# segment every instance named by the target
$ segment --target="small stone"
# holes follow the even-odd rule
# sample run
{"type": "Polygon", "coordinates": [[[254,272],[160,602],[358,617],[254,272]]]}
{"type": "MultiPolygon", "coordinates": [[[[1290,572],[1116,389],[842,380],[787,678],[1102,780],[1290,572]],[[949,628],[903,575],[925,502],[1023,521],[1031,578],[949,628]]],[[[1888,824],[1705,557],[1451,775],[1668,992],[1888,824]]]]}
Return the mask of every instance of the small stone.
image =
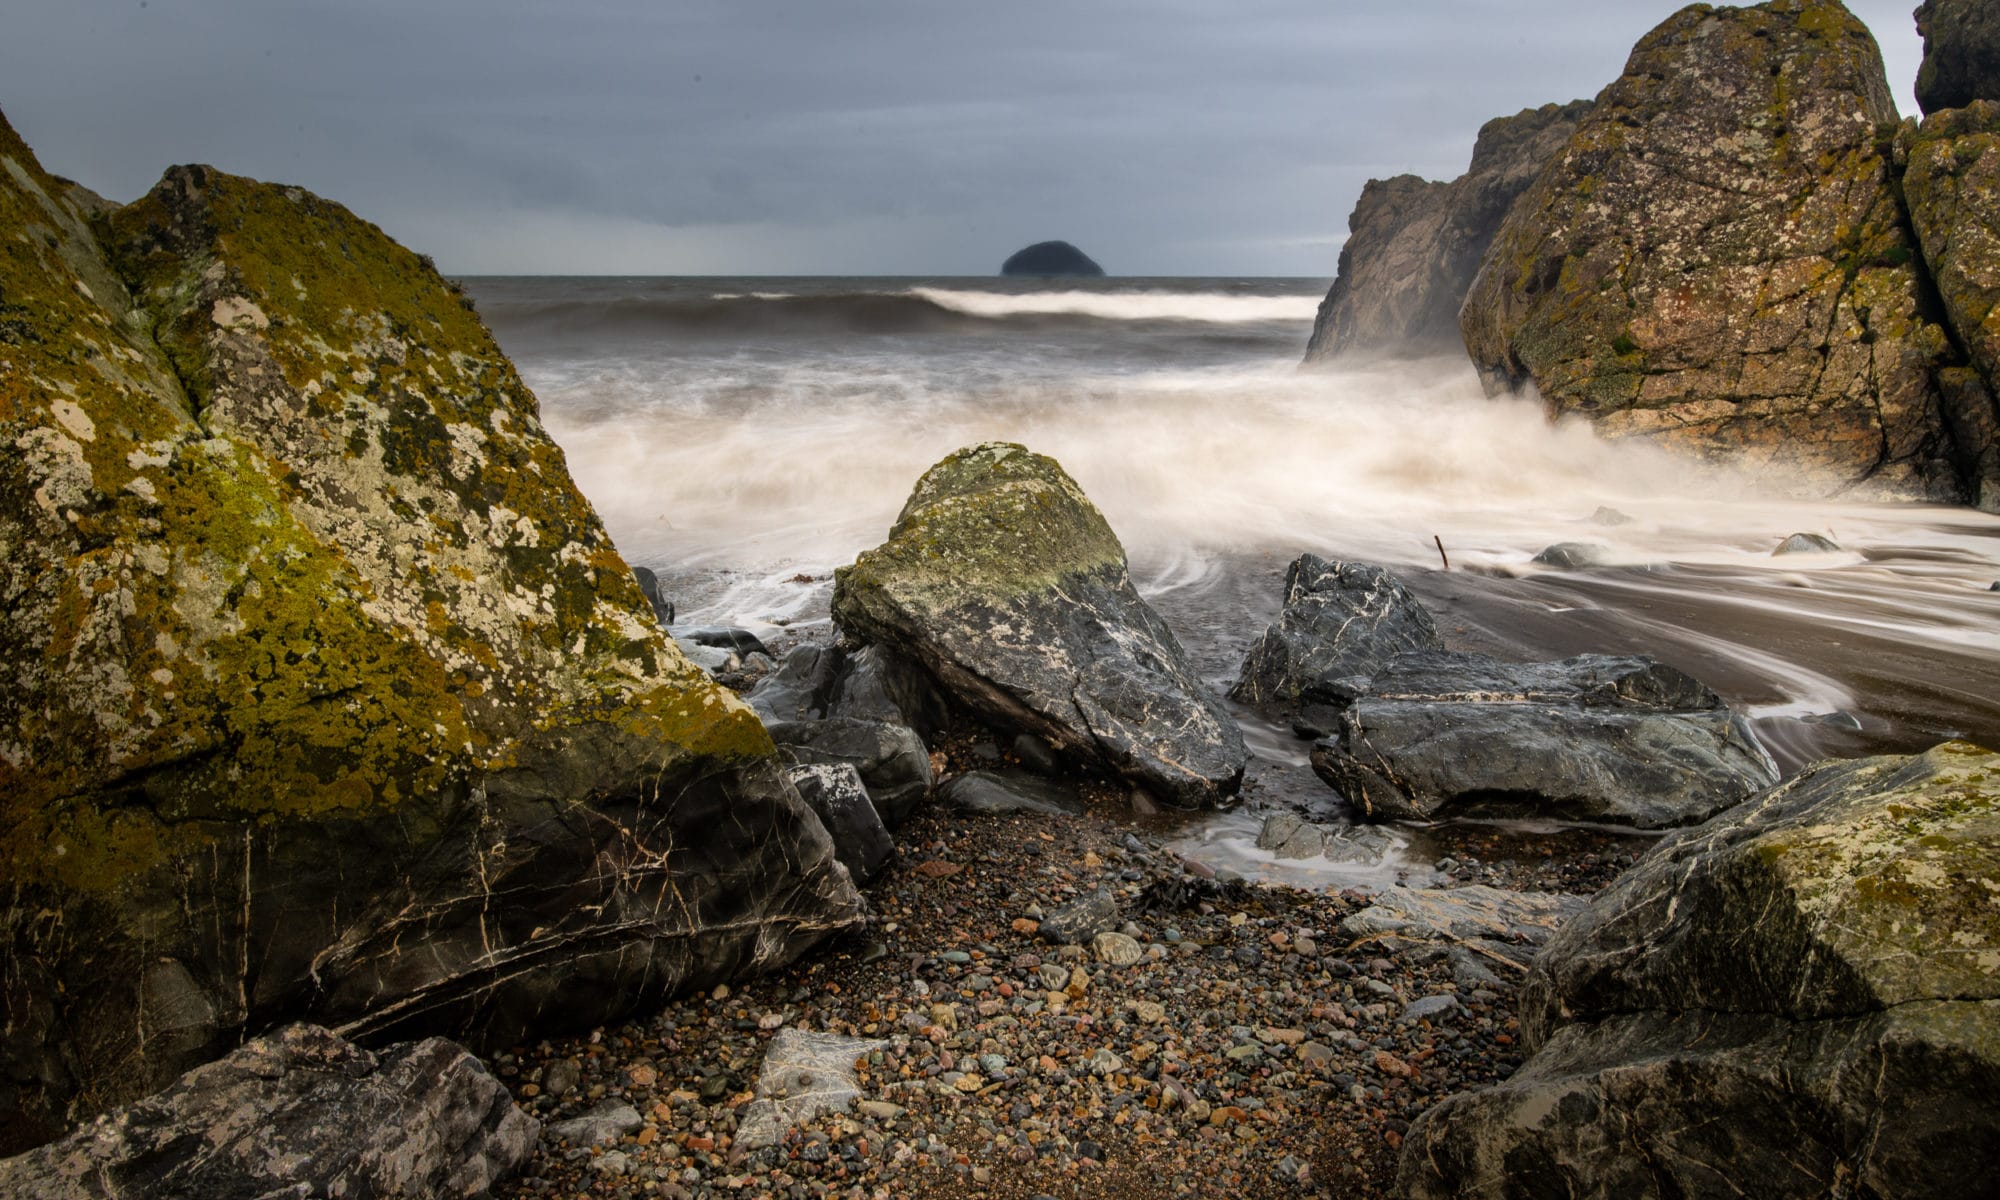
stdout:
{"type": "Polygon", "coordinates": [[[1137,941],[1126,934],[1115,932],[1106,932],[1096,936],[1092,942],[1093,953],[1099,961],[1114,967],[1125,967],[1137,963],[1143,955],[1143,949],[1137,941]]]}
{"type": "Polygon", "coordinates": [[[1166,1019],[1166,1011],[1163,1005],[1157,1002],[1143,1000],[1133,1003],[1133,1013],[1136,1019],[1142,1023],[1149,1024],[1155,1024],[1164,1023],[1166,1019]]]}

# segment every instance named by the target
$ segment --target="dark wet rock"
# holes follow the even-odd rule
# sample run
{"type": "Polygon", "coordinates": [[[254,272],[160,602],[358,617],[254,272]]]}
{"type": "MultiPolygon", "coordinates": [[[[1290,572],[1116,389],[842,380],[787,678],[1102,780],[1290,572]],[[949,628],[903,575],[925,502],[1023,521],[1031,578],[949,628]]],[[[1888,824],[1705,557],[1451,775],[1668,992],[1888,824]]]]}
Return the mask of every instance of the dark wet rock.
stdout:
{"type": "Polygon", "coordinates": [[[1218,803],[1238,790],[1247,759],[1241,732],[1198,677],[1169,628],[1133,589],[1122,547],[1098,511],[1055,461],[1009,443],[989,443],[956,452],[924,473],[885,543],[836,572],[833,616],[847,634],[922,664],[943,689],[983,720],[1005,731],[1035,733],[1071,763],[1123,776],[1168,803],[1188,808],[1218,803]]]}
{"type": "Polygon", "coordinates": [[[1083,806],[1073,785],[1015,772],[971,771],[953,777],[940,786],[937,794],[940,802],[959,811],[982,815],[994,815],[1017,812],[1072,814],[1082,811],[1083,806]]]}
{"type": "Polygon", "coordinates": [[[633,567],[633,573],[643,595],[662,626],[670,626],[675,622],[676,610],[674,603],[663,595],[656,573],[646,567],[633,567]]]}
{"type": "Polygon", "coordinates": [[[1032,772],[1044,775],[1056,775],[1060,770],[1060,763],[1053,750],[1046,741],[1034,735],[1025,733],[1017,736],[1011,744],[1012,751],[1023,767],[1032,772]]]}
{"type": "Polygon", "coordinates": [[[1422,652],[1404,656],[1373,677],[1342,713],[1339,731],[1313,745],[1314,770],[1373,819],[1428,819],[1446,813],[1536,815],[1607,821],[1653,829],[1703,820],[1777,780],[1776,768],[1743,722],[1707,687],[1676,669],[1639,656],[1586,655],[1557,662],[1521,664],[1454,652],[1422,652]]]}
{"type": "Polygon", "coordinates": [[[1280,812],[1267,817],[1255,841],[1256,848],[1269,852],[1277,859],[1296,860],[1323,859],[1352,864],[1377,864],[1403,845],[1406,840],[1380,827],[1365,825],[1314,824],[1295,814],[1280,812]]]}
{"type": "MultiPolygon", "coordinates": [[[[1970,367],[1942,371],[1939,381],[1958,465],[1976,504],[1990,511],[2000,511],[2000,354],[2000,323],[1991,315],[2000,309],[2000,103],[1981,99],[1964,108],[1935,113],[1919,124],[1906,122],[1895,143],[1908,213],[1950,327],[1968,353],[1970,367]]],[[[1988,9],[1988,20],[2000,26],[2000,10],[1988,9]]]]}
{"type": "Polygon", "coordinates": [[[1891,494],[1957,500],[1971,491],[1947,417],[1938,372],[1967,365],[1926,303],[1923,273],[1896,191],[1889,136],[1898,119],[1877,46],[1865,27],[1835,0],[1775,0],[1753,8],[1684,8],[1646,36],[1559,153],[1515,204],[1490,247],[1460,315],[1466,345],[1490,390],[1535,387],[1550,417],[1583,416],[1607,436],[1638,436],[1797,475],[1827,489],[1860,484],[1891,494]]]}
{"type": "Polygon", "coordinates": [[[929,793],[932,781],[930,758],[921,738],[905,726],[837,717],[818,721],[774,723],[768,729],[784,755],[795,763],[847,764],[856,768],[885,826],[892,830],[902,825],[929,793]]]}
{"type": "Polygon", "coordinates": [[[1608,560],[1609,548],[1599,543],[1565,542],[1548,546],[1533,557],[1533,563],[1565,569],[1587,568],[1602,565],[1608,560]]]}
{"type": "Polygon", "coordinates": [[[1002,276],[1059,277],[1102,277],[1105,273],[1102,267],[1070,243],[1058,240],[1036,243],[1014,253],[1001,265],[1002,276]]]}
{"type": "Polygon", "coordinates": [[[1413,1197],[1501,1197],[1526,1164],[1554,1191],[1571,1195],[1937,1196],[1959,1194],[2000,1172],[2000,977],[1993,960],[2000,933],[1992,900],[2000,875],[2000,755],[1955,743],[1924,754],[1821,764],[1702,826],[1671,836],[1556,934],[1537,960],[1521,995],[1522,1031],[1533,1058],[1505,1084],[1450,1099],[1418,1120],[1403,1151],[1401,1183],[1413,1197]]]}
{"type": "Polygon", "coordinates": [[[943,702],[922,669],[901,661],[875,645],[852,649],[836,644],[809,642],[796,647],[743,698],[767,723],[808,721],[839,717],[912,727],[921,733],[934,731],[944,726],[943,702]]]}
{"type": "Polygon", "coordinates": [[[1772,552],[1773,556],[1803,553],[1829,553],[1838,552],[1841,548],[1835,541],[1822,535],[1809,533],[1796,533],[1785,538],[1772,552]]]}
{"type": "Polygon", "coordinates": [[[846,867],[855,884],[863,886],[872,881],[895,855],[894,843],[855,766],[845,762],[804,764],[791,767],[787,773],[801,796],[820,819],[831,839],[836,857],[846,867]]]}
{"type": "Polygon", "coordinates": [[[1310,364],[1352,352],[1461,348],[1458,313],[1486,250],[1514,201],[1563,145],[1591,104],[1586,100],[1563,105],[1551,104],[1488,122],[1480,131],[1468,173],[1449,183],[1427,181],[1411,175],[1367,182],[1348,221],[1350,235],[1340,254],[1337,277],[1319,311],[1304,360],[1310,364]]]}
{"type": "Polygon", "coordinates": [[[0,445],[0,675],[0,878],[0,1127],[0,1145],[49,1137],[70,1121],[152,1091],[257,1032],[305,1018],[371,1041],[445,1031],[483,1045],[613,1016],[685,984],[775,965],[862,916],[859,897],[835,869],[826,835],[782,775],[760,722],[677,653],[541,425],[536,401],[481,323],[427,264],[339,206],[308,193],[196,167],[175,168],[137,203],[87,218],[0,121],[0,254],[0,445]]]}
{"type": "Polygon", "coordinates": [[[1924,0],[1913,13],[1925,48],[1916,83],[1916,97],[1925,114],[1965,107],[1979,100],[2000,101],[2000,11],[1988,0],[1924,0]]]}
{"type": "Polygon", "coordinates": [[[0,1193],[17,1200],[151,1200],[155,1197],[380,1196],[477,1197],[515,1172],[534,1150],[540,1125],[516,1108],[506,1089],[470,1054],[442,1038],[366,1051],[319,1027],[296,1024],[251,1041],[215,1062],[196,1068],[155,1095],[104,1114],[61,1140],[0,1163],[0,1193]]]}
{"type": "Polygon", "coordinates": [[[1038,932],[1043,939],[1056,945],[1087,945],[1100,934],[1114,929],[1121,919],[1116,899],[1107,891],[1098,891],[1068,903],[1047,914],[1041,921],[1038,932]]]}
{"type": "Polygon", "coordinates": [[[729,651],[743,659],[754,653],[770,657],[770,652],[761,639],[747,629],[718,626],[678,626],[670,631],[677,640],[729,651]]]}
{"type": "Polygon", "coordinates": [[[1443,641],[1425,606],[1389,572],[1373,564],[1324,559],[1306,553],[1289,565],[1282,612],[1253,645],[1230,695],[1245,703],[1270,704],[1292,701],[1316,681],[1370,674],[1404,651],[1443,648],[1443,641]]]}

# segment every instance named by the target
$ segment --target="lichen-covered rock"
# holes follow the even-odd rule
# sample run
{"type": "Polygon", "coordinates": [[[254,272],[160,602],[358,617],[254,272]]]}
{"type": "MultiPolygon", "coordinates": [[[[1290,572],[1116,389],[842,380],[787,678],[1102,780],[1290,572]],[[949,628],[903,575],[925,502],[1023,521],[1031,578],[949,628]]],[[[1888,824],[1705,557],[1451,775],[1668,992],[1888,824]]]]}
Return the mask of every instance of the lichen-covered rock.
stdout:
{"type": "Polygon", "coordinates": [[[1055,461],[1010,443],[987,443],[956,452],[930,469],[918,482],[885,543],[837,571],[832,614],[845,632],[921,664],[947,692],[991,723],[1041,736],[1071,760],[1130,778],[1171,803],[1186,807],[1216,803],[1238,789],[1247,759],[1241,732],[1197,677],[1170,629],[1138,595],[1129,578],[1124,550],[1102,516],[1055,461]]]}
{"type": "Polygon", "coordinates": [[[1659,828],[1701,821],[1777,781],[1777,769],[1746,726],[1712,691],[1688,675],[1642,656],[1586,655],[1550,663],[1507,663],[1481,655],[1434,651],[1408,653],[1365,680],[1350,680],[1348,693],[1314,697],[1337,710],[1337,729],[1312,747],[1312,767],[1370,819],[1431,819],[1442,814],[1555,816],[1659,828]]]}
{"type": "MultiPolygon", "coordinates": [[[[1940,382],[1961,470],[1981,507],[2000,511],[2000,369],[2000,102],[1982,100],[1928,117],[1920,125],[1906,123],[1896,142],[1897,157],[1903,165],[1903,189],[1908,212],[1948,320],[1971,361],[1972,369],[1944,372],[1940,382]]],[[[2000,29],[2000,9],[1992,9],[1989,16],[2000,29]]]]}
{"type": "Polygon", "coordinates": [[[63,1120],[149,1091],[258,1028],[306,1017],[354,1035],[446,1030],[476,1038],[511,1038],[533,1021],[591,1022],[683,982],[773,963],[858,918],[858,897],[835,871],[825,834],[781,774],[760,721],[674,650],[539,422],[536,403],[476,317],[426,264],[338,206],[303,192],[194,167],[176,168],[142,201],[110,212],[74,198],[0,121],[0,545],[0,866],[11,885],[0,915],[0,1121],[14,1145],[53,1134],[63,1120]]]}
{"type": "Polygon", "coordinates": [[[1591,105],[1585,100],[1565,105],[1551,104],[1490,121],[1480,130],[1468,173],[1447,184],[1408,175],[1367,182],[1348,222],[1351,235],[1341,250],[1337,277],[1319,310],[1304,361],[1321,362],[1349,352],[1459,348],[1458,313],[1484,254],[1514,201],[1565,143],[1591,105]]]}
{"type": "Polygon", "coordinates": [[[1529,1176],[1556,1194],[1639,1197],[1705,1195],[1926,1197],[1975,1193],[2000,1172],[2000,795],[2000,755],[1954,743],[1923,755],[1822,764],[1701,827],[1670,837],[1560,930],[1537,960],[1520,998],[1525,1041],[1535,1056],[1504,1085],[1448,1099],[1413,1126],[1401,1162],[1402,1183],[1412,1197],[1507,1197],[1529,1176]]]}
{"type": "Polygon", "coordinates": [[[219,1060],[192,1070],[161,1092],[105,1115],[63,1139],[0,1163],[0,1192],[16,1200],[229,1200],[236,1197],[333,1196],[472,1198],[482,1196],[524,1164],[535,1148],[540,1125],[516,1107],[508,1090],[465,1050],[440,1038],[368,1052],[319,1027],[295,1024],[253,1040],[219,1060]]]}
{"type": "Polygon", "coordinates": [[[1304,689],[1318,681],[1372,673],[1403,652],[1443,648],[1443,641],[1427,609],[1401,582],[1381,567],[1367,563],[1327,560],[1305,553],[1288,567],[1282,614],[1253,644],[1230,696],[1249,704],[1272,704],[1296,700],[1304,689]]]}
{"type": "Polygon", "coordinates": [[[1913,14],[1925,48],[1916,83],[1916,97],[1925,113],[1967,106],[1978,100],[2000,100],[2000,10],[1988,0],[1923,0],[1913,14]]]}
{"type": "Polygon", "coordinates": [[[1536,387],[1551,417],[1584,416],[1608,435],[1646,437],[1779,470],[1820,488],[1866,484],[1881,492],[1957,500],[1968,494],[1936,376],[1964,363],[1923,300],[1922,272],[1896,196],[1888,146],[1897,117],[1874,38],[1837,0],[1774,0],[1754,8],[1688,7],[1648,33],[1559,154],[1515,204],[1491,246],[1461,313],[1465,343],[1490,390],[1536,387]]]}

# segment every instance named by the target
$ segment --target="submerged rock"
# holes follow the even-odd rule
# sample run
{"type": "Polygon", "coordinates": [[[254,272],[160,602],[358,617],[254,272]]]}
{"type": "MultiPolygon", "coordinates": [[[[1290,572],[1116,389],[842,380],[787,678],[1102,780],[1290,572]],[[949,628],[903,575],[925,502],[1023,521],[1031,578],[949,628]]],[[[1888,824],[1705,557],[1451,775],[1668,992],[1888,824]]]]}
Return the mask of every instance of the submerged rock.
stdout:
{"type": "Polygon", "coordinates": [[[480,322],[429,266],[344,209],[301,190],[183,166],[124,209],[80,208],[0,121],[0,249],[0,594],[0,872],[10,883],[0,914],[0,1142],[34,1142],[75,1118],[152,1090],[260,1029],[303,1017],[374,1039],[443,1030],[484,1043],[610,1018],[684,983],[777,964],[862,915],[819,824],[783,777],[760,722],[677,652],[539,423],[537,403],[480,322]]]}
{"type": "Polygon", "coordinates": [[[1817,1197],[1840,1192],[1889,1198],[1964,1194],[2000,1172],[2000,927],[1993,900],[2000,873],[2000,755],[1958,743],[1921,755],[1822,764],[1698,828],[1671,836],[1565,926],[1538,957],[1521,997],[1522,1031],[1533,1056],[1506,1084],[1445,1100],[1412,1127],[1401,1160],[1402,1186],[1411,1197],[1504,1197],[1527,1164],[1552,1190],[1569,1195],[1817,1197]]]}
{"type": "Polygon", "coordinates": [[[1566,569],[1577,569],[1599,566],[1608,562],[1609,548],[1601,543],[1565,542],[1550,545],[1535,555],[1531,561],[1537,564],[1566,569]]]}
{"type": "Polygon", "coordinates": [[[1551,104],[1490,121],[1480,130],[1468,172],[1450,183],[1430,182],[1411,175],[1367,182],[1348,221],[1350,235],[1340,254],[1337,277],[1320,308],[1304,360],[1311,364],[1356,351],[1461,348],[1458,314],[1484,254],[1514,201],[1565,143],[1591,104],[1585,100],[1565,105],[1551,104]]]}
{"type": "Polygon", "coordinates": [[[1701,821],[1777,780],[1777,769],[1746,726],[1710,689],[1680,671],[1640,656],[1587,655],[1557,662],[1520,664],[1451,651],[1406,654],[1362,684],[1340,712],[1339,730],[1313,745],[1314,770],[1372,819],[1429,819],[1446,813],[1556,816],[1657,828],[1701,821]]]}
{"type": "Polygon", "coordinates": [[[1925,48],[1916,83],[1916,98],[1925,113],[1968,106],[1978,100],[2000,101],[2000,10],[1988,0],[1924,0],[1913,13],[1925,48]]]}
{"type": "Polygon", "coordinates": [[[1058,240],[1041,242],[1028,246],[1008,257],[1000,269],[1003,276],[1060,277],[1102,277],[1105,273],[1102,267],[1070,243],[1058,240]]]}
{"type": "Polygon", "coordinates": [[[475,1057],[442,1038],[364,1051],[322,1028],[297,1024],[253,1040],[218,1061],[196,1068],[157,1094],[110,1112],[61,1140],[0,1163],[0,1193],[18,1200],[148,1200],[155,1197],[371,1196],[480,1197],[520,1168],[533,1152],[540,1129],[475,1057]]]}
{"type": "Polygon", "coordinates": [[[1173,634],[1131,584],[1122,547],[1098,511],[1055,461],[1010,443],[988,443],[955,452],[922,476],[885,543],[836,572],[832,615],[847,633],[921,664],[946,692],[994,726],[1041,736],[1065,759],[1126,777],[1168,802],[1186,808],[1216,803],[1238,790],[1247,759],[1241,732],[1198,678],[1173,634]]]}
{"type": "Polygon", "coordinates": [[[1821,535],[1809,533],[1796,533],[1784,539],[1772,552],[1773,557],[1801,553],[1836,553],[1840,551],[1840,546],[1830,538],[1821,535]]]}
{"type": "Polygon", "coordinates": [[[1609,436],[1641,436],[1803,475],[1826,488],[1865,483],[1893,493],[1955,500],[1969,493],[1937,373],[1966,365],[1925,304],[1923,274],[1896,195],[1888,137],[1898,118],[1874,39],[1837,0],[1774,0],[1753,8],[1688,7],[1647,34],[1561,151],[1515,204],[1489,250],[1460,315],[1466,345],[1491,391],[1534,386],[1551,417],[1584,416],[1609,436]]]}
{"type": "Polygon", "coordinates": [[[1306,553],[1289,565],[1282,612],[1253,645],[1230,696],[1248,704],[1269,704],[1297,700],[1303,690],[1318,681],[1372,673],[1403,651],[1444,648],[1433,619],[1419,600],[1391,574],[1375,564],[1326,560],[1306,553]]]}

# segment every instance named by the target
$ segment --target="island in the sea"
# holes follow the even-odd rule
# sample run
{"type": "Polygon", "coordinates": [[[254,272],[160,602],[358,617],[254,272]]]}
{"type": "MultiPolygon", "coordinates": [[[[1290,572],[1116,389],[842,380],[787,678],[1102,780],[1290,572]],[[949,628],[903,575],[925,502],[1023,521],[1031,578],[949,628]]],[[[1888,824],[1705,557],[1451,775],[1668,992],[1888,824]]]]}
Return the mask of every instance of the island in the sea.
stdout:
{"type": "Polygon", "coordinates": [[[1001,267],[1002,276],[1055,277],[1103,277],[1105,273],[1102,267],[1076,247],[1065,241],[1055,240],[1037,243],[1024,248],[1008,258],[1001,267]]]}

